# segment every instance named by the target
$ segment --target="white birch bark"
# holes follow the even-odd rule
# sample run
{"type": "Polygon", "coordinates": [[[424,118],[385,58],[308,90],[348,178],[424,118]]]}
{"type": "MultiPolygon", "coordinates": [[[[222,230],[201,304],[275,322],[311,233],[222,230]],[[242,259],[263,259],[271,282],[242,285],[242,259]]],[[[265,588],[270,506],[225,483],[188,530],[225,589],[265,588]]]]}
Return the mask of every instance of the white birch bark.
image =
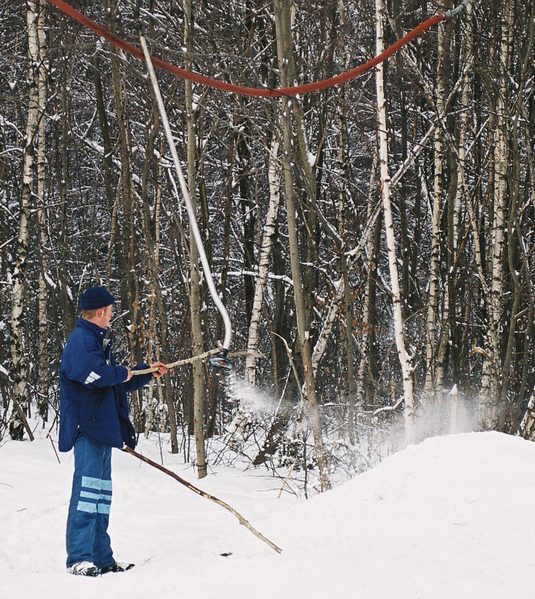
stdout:
{"type": "Polygon", "coordinates": [[[279,142],[274,135],[272,140],[269,155],[268,178],[270,194],[268,209],[264,226],[259,258],[258,275],[256,279],[252,314],[248,334],[247,355],[245,365],[245,379],[251,385],[255,386],[256,374],[256,355],[259,339],[258,333],[266,284],[269,272],[269,263],[276,226],[277,217],[280,203],[280,170],[278,156],[279,142]]]}
{"type": "MultiPolygon", "coordinates": [[[[439,318],[440,251],[442,243],[441,223],[444,200],[443,177],[444,143],[443,126],[438,125],[435,130],[434,145],[434,182],[431,239],[431,250],[426,327],[426,375],[423,393],[422,401],[428,401],[439,389],[440,385],[436,378],[437,330],[437,322],[439,318]]],[[[438,27],[438,58],[436,72],[436,97],[437,119],[444,120],[445,93],[444,70],[445,50],[444,45],[445,27],[438,27]]],[[[447,288],[444,293],[447,298],[447,288]]]]}
{"type": "Polygon", "coordinates": [[[48,262],[47,255],[49,243],[47,209],[45,199],[46,175],[46,122],[45,118],[46,96],[46,49],[45,16],[44,5],[41,1],[37,25],[39,50],[38,88],[39,120],[37,142],[37,192],[40,262],[38,302],[39,373],[38,390],[38,407],[41,418],[46,422],[48,418],[48,397],[50,378],[50,374],[48,350],[48,287],[46,277],[48,269],[48,262]]]}
{"type": "Polygon", "coordinates": [[[517,434],[528,440],[535,441],[535,391],[534,391],[528,403],[527,408],[520,425],[517,434]]]}
{"type": "Polygon", "coordinates": [[[494,146],[496,179],[496,187],[494,197],[494,212],[492,225],[490,254],[491,262],[490,306],[486,348],[483,369],[480,402],[480,424],[483,429],[494,428],[497,424],[501,379],[501,346],[503,299],[505,290],[504,281],[504,265],[508,164],[509,153],[508,146],[508,76],[514,7],[512,3],[505,1],[503,6],[501,38],[499,55],[500,73],[500,85],[497,106],[497,123],[494,146]]]}
{"type": "MultiPolygon", "coordinates": [[[[414,441],[414,403],[411,359],[406,349],[403,317],[401,303],[401,295],[397,265],[396,246],[390,196],[390,179],[388,163],[388,151],[386,105],[384,90],[384,70],[382,62],[376,69],[376,82],[377,104],[380,176],[385,224],[385,229],[393,306],[395,339],[402,372],[404,399],[405,430],[407,442],[410,443],[414,441]]],[[[376,54],[381,53],[384,49],[383,20],[384,4],[383,0],[376,0],[376,54]]]]}
{"type": "MultiPolygon", "coordinates": [[[[268,179],[270,194],[268,209],[264,225],[259,258],[258,274],[256,278],[252,312],[248,335],[247,352],[245,367],[245,379],[249,385],[254,386],[256,382],[257,351],[259,340],[259,327],[262,314],[262,309],[265,290],[269,272],[269,265],[278,212],[280,204],[281,187],[280,176],[280,167],[278,155],[280,143],[274,134],[270,147],[268,162],[268,179]]],[[[240,404],[233,420],[227,428],[227,432],[230,437],[229,446],[237,451],[241,442],[244,437],[246,428],[251,418],[246,405],[240,404]]]]}
{"type": "Polygon", "coordinates": [[[34,182],[35,150],[34,143],[38,131],[39,113],[39,73],[38,4],[33,0],[27,0],[28,59],[29,69],[28,77],[29,83],[28,106],[23,155],[23,168],[20,201],[18,238],[15,267],[11,275],[11,342],[10,347],[12,363],[13,387],[13,410],[10,423],[10,434],[13,439],[22,440],[25,427],[31,439],[33,437],[25,418],[24,410],[27,405],[27,361],[24,334],[24,323],[27,263],[30,235],[30,212],[35,189],[34,182]]]}

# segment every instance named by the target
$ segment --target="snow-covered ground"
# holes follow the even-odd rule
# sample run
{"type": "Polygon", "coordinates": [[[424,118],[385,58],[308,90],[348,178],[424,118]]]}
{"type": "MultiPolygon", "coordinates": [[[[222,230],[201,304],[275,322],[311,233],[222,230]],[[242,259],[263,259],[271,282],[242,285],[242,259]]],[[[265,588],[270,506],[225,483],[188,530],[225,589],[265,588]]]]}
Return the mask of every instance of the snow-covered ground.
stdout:
{"type": "MultiPolygon", "coordinates": [[[[137,562],[133,571],[90,579],[66,574],[64,566],[64,530],[72,473],[72,454],[62,455],[59,465],[48,440],[22,443],[6,442],[0,448],[0,598],[108,599],[117,598],[176,597],[202,599],[234,599],[356,597],[360,599],[532,599],[535,595],[535,524],[532,507],[535,496],[535,444],[499,433],[471,433],[430,439],[401,451],[352,481],[307,501],[280,492],[280,483],[262,472],[219,468],[209,477],[198,482],[192,469],[180,463],[175,456],[165,455],[166,465],[191,482],[228,502],[285,551],[280,556],[259,540],[223,508],[191,492],[163,474],[122,452],[114,451],[114,497],[110,528],[116,559],[137,562]]],[[[158,460],[158,449],[154,442],[142,440],[140,451],[158,460]]]]}

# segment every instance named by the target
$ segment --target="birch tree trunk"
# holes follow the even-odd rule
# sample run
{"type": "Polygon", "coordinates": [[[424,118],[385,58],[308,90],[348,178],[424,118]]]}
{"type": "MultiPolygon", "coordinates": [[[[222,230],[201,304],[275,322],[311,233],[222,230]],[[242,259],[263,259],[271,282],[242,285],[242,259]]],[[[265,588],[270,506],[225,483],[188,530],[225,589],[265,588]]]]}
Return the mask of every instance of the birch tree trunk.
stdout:
{"type": "MultiPolygon", "coordinates": [[[[193,417],[198,479],[207,476],[204,427],[205,379],[205,367],[201,361],[197,361],[192,364],[193,376],[193,417]]],[[[201,284],[200,279],[199,256],[193,235],[190,231],[190,251],[191,261],[190,274],[191,278],[190,295],[190,306],[192,337],[192,351],[193,355],[204,353],[204,345],[201,318],[201,284]]],[[[192,207],[195,213],[197,204],[196,157],[195,152],[196,144],[195,117],[193,107],[193,91],[191,81],[185,80],[185,95],[187,126],[187,178],[192,207]]],[[[191,0],[184,0],[184,44],[190,57],[193,52],[193,32],[194,24],[191,0]]],[[[187,69],[192,65],[186,64],[187,69]]]]}
{"type": "MultiPolygon", "coordinates": [[[[292,145],[291,106],[289,98],[284,95],[281,100],[283,139],[283,162],[290,256],[299,345],[305,380],[304,396],[307,404],[308,419],[312,429],[319,471],[321,491],[326,490],[330,485],[327,469],[327,459],[321,429],[321,422],[317,399],[312,361],[309,326],[306,310],[300,261],[296,218],[297,206],[292,169],[292,158],[294,154],[292,145]]],[[[282,86],[291,85],[293,78],[291,74],[292,50],[290,4],[289,0],[275,0],[275,20],[279,66],[282,86]]]]}
{"type": "Polygon", "coordinates": [[[269,263],[273,241],[275,235],[277,218],[280,202],[280,174],[278,153],[280,143],[274,134],[270,147],[268,161],[268,177],[270,194],[268,208],[263,229],[263,233],[259,257],[259,264],[254,293],[253,307],[248,336],[247,353],[245,365],[245,377],[247,382],[254,387],[256,380],[256,355],[259,339],[258,331],[261,317],[264,295],[269,269],[269,263]]]}
{"type": "Polygon", "coordinates": [[[46,126],[45,113],[47,92],[46,87],[46,77],[47,73],[46,62],[45,5],[40,1],[37,27],[39,48],[38,87],[39,118],[37,144],[37,195],[40,262],[38,299],[39,377],[37,389],[38,393],[38,410],[43,422],[48,421],[48,411],[50,376],[50,362],[48,348],[48,286],[47,282],[49,242],[48,227],[48,212],[45,199],[46,185],[46,126]]]}
{"type": "Polygon", "coordinates": [[[483,430],[496,428],[498,421],[498,409],[502,379],[501,337],[503,328],[504,292],[505,292],[504,271],[506,209],[508,194],[508,166],[509,158],[508,135],[508,81],[514,5],[504,0],[501,24],[501,38],[498,60],[500,76],[497,80],[498,84],[497,121],[494,147],[496,179],[496,188],[494,196],[494,210],[491,234],[490,256],[491,260],[491,287],[486,349],[482,378],[480,402],[480,424],[483,430]]]}
{"type": "MultiPolygon", "coordinates": [[[[391,182],[388,164],[388,151],[386,105],[384,91],[384,73],[383,62],[377,67],[376,81],[377,104],[380,176],[385,223],[385,229],[393,306],[395,338],[402,373],[405,408],[404,407],[406,439],[408,443],[414,442],[414,402],[411,359],[406,349],[404,328],[396,253],[396,245],[390,197],[390,186],[391,182]]],[[[384,49],[383,19],[384,7],[384,0],[376,0],[376,53],[380,54],[384,49]]]]}
{"type": "Polygon", "coordinates": [[[528,440],[535,441],[535,390],[530,397],[527,408],[520,425],[517,434],[528,440]]]}
{"type": "Polygon", "coordinates": [[[11,350],[13,385],[12,397],[13,409],[9,427],[10,435],[13,440],[23,440],[25,427],[32,441],[33,437],[26,420],[29,407],[27,392],[28,362],[26,353],[25,334],[25,299],[27,288],[27,266],[30,236],[30,212],[35,191],[34,180],[35,154],[35,144],[39,126],[39,65],[40,61],[38,25],[39,4],[33,0],[27,0],[28,64],[28,79],[29,83],[27,119],[26,123],[23,154],[23,166],[19,210],[19,224],[15,266],[11,276],[11,350]]]}
{"type": "MultiPolygon", "coordinates": [[[[259,328],[261,317],[265,290],[269,272],[269,264],[273,242],[276,232],[276,224],[280,201],[280,169],[278,156],[280,143],[275,133],[270,144],[268,163],[268,177],[270,196],[268,208],[264,225],[261,246],[259,253],[259,259],[258,274],[256,278],[253,303],[248,335],[247,352],[245,364],[245,379],[249,385],[254,386],[256,382],[256,374],[257,352],[259,340],[259,328]]],[[[231,436],[230,446],[237,451],[240,443],[250,422],[251,415],[247,412],[247,407],[240,405],[236,414],[227,429],[231,436]]]]}
{"type": "Polygon", "coordinates": [[[426,375],[422,397],[422,402],[428,402],[431,398],[438,399],[436,395],[440,393],[440,383],[437,379],[437,323],[440,319],[439,311],[440,299],[440,255],[443,238],[441,227],[442,214],[444,199],[443,179],[444,173],[444,149],[445,105],[445,75],[444,71],[445,55],[445,27],[439,27],[438,31],[436,81],[435,98],[437,114],[436,118],[443,122],[435,128],[434,143],[434,181],[431,236],[431,257],[430,264],[426,327],[426,375]]]}

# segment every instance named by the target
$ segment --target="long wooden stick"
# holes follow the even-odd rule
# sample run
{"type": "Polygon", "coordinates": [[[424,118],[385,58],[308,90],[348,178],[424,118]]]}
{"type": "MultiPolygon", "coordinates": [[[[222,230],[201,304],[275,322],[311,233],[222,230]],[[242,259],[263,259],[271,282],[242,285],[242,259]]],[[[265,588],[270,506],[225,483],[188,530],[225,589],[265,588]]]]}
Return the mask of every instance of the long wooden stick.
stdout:
{"type": "MultiPolygon", "coordinates": [[[[186,359],[179,360],[165,365],[169,370],[177,366],[186,365],[206,358],[217,353],[220,353],[221,349],[215,348],[203,353],[186,359]]],[[[158,367],[154,367],[141,370],[133,370],[131,375],[135,376],[153,373],[158,371],[158,367]]]]}
{"type": "MultiPolygon", "coordinates": [[[[185,359],[175,361],[166,365],[167,369],[171,369],[180,366],[190,364],[198,360],[205,359],[211,355],[217,354],[221,352],[221,348],[214,348],[201,354],[185,359]]],[[[262,357],[262,353],[256,352],[239,351],[235,352],[230,352],[227,356],[232,357],[245,356],[252,355],[256,357],[262,357]]],[[[157,367],[140,370],[133,370],[131,375],[135,376],[153,373],[158,371],[157,367]]]]}
{"type": "Polygon", "coordinates": [[[227,503],[208,493],[196,487],[172,471],[152,460],[124,445],[123,450],[153,467],[163,472],[191,490],[199,495],[208,499],[216,503],[234,515],[239,521],[243,525],[262,541],[269,545],[272,549],[278,553],[282,553],[282,549],[268,539],[253,527],[243,516],[227,503]]]}

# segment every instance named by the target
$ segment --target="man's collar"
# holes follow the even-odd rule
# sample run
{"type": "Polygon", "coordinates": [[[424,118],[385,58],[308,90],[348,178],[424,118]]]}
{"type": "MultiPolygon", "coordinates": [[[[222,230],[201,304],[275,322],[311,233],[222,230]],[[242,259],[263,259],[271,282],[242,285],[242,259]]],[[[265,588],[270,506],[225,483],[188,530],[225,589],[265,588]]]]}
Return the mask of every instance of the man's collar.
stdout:
{"type": "Polygon", "coordinates": [[[103,338],[107,334],[108,330],[103,328],[92,322],[88,320],[83,318],[79,318],[77,322],[77,326],[81,326],[81,327],[92,331],[97,334],[99,338],[103,338]]]}

